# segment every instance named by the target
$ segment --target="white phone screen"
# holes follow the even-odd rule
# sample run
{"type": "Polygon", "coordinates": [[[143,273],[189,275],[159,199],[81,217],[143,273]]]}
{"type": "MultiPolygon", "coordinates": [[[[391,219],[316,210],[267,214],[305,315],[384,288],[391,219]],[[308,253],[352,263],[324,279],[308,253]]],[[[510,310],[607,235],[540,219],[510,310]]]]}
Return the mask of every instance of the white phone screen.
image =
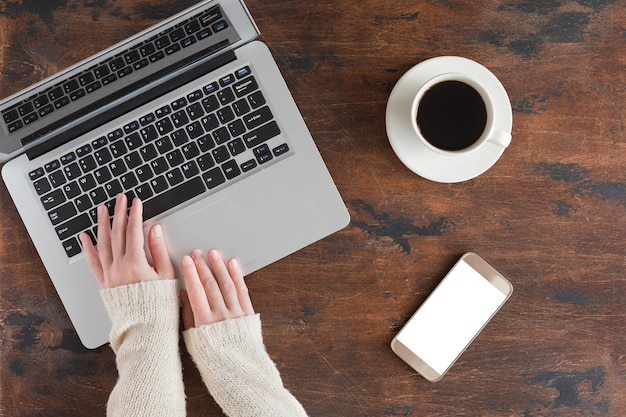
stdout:
{"type": "Polygon", "coordinates": [[[397,336],[398,340],[439,374],[443,374],[505,301],[507,297],[466,262],[460,261],[456,265],[421,306],[397,336]]]}

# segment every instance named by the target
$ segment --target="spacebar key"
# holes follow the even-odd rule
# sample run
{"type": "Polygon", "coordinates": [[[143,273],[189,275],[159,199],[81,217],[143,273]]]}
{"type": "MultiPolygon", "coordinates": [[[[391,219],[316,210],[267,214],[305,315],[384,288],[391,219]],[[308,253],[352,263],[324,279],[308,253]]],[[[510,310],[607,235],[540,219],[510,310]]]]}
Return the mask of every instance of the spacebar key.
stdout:
{"type": "Polygon", "coordinates": [[[202,179],[199,177],[195,177],[189,181],[175,187],[145,202],[143,208],[144,220],[146,220],[156,216],[174,207],[203,193],[206,189],[202,179]]]}

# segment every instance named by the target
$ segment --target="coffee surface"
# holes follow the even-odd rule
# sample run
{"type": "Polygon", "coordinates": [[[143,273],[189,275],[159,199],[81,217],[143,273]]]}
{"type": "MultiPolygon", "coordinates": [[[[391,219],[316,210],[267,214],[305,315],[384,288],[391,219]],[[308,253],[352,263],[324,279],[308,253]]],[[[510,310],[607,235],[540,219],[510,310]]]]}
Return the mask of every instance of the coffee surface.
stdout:
{"type": "Polygon", "coordinates": [[[439,149],[452,151],[465,149],[471,146],[481,137],[487,122],[487,112],[485,104],[479,93],[472,86],[460,81],[450,80],[436,84],[426,91],[419,104],[417,115],[417,124],[424,138],[431,144],[439,149]]]}

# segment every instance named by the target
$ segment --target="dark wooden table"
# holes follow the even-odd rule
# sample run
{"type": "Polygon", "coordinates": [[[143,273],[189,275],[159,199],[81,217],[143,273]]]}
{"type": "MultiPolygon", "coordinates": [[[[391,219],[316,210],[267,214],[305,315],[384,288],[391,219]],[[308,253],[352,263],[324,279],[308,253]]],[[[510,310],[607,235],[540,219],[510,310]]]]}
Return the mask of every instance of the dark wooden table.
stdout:
{"type": "MultiPolygon", "coordinates": [[[[303,404],[310,416],[626,416],[626,66],[626,3],[622,0],[531,1],[461,0],[444,1],[250,0],[246,1],[278,63],[352,216],[351,226],[248,277],[255,307],[262,315],[267,349],[278,364],[286,385],[303,404]],[[459,55],[474,59],[492,70],[507,88],[514,112],[513,142],[495,166],[477,179],[456,184],[441,184],[422,179],[405,168],[394,154],[385,135],[385,106],[391,89],[405,71],[425,59],[442,55],[459,55]],[[390,352],[389,341],[462,253],[475,250],[513,282],[515,294],[440,383],[428,383],[390,352]]],[[[107,398],[117,378],[114,355],[108,346],[91,351],[82,348],[5,188],[0,183],[0,416],[104,416],[107,398]]],[[[75,0],[5,1],[0,2],[0,96],[4,97],[193,4],[194,0],[129,0],[84,2],[75,0]]],[[[190,358],[183,354],[189,416],[222,415],[206,391],[190,358]]]]}

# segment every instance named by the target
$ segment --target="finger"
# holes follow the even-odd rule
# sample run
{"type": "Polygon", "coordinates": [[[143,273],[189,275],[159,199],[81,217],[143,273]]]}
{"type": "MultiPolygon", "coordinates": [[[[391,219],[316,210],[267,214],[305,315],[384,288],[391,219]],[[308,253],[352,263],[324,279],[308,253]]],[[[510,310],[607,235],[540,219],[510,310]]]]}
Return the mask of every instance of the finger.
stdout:
{"type": "Polygon", "coordinates": [[[98,253],[101,264],[105,267],[112,264],[113,257],[111,243],[111,232],[110,219],[107,206],[97,206],[98,222],[98,229],[97,233],[98,249],[98,253]]]}
{"type": "MultiPolygon", "coordinates": [[[[126,252],[132,255],[138,255],[142,258],[145,258],[144,246],[143,221],[142,217],[143,211],[143,207],[139,198],[134,198],[131,208],[126,230],[126,252]]],[[[116,213],[117,211],[117,205],[116,207],[116,213]]]]}
{"type": "Polygon", "coordinates": [[[182,311],[182,315],[184,330],[187,330],[195,326],[193,311],[190,304],[189,297],[186,291],[181,291],[182,311]]]}
{"type": "Polygon", "coordinates": [[[183,276],[185,284],[187,296],[194,320],[195,327],[205,324],[211,323],[211,311],[204,288],[201,282],[193,259],[189,256],[184,256],[181,261],[183,276]]]}
{"type": "Polygon", "coordinates": [[[245,315],[253,315],[255,314],[253,306],[250,298],[249,293],[239,262],[235,259],[231,259],[227,264],[228,268],[236,289],[238,299],[242,310],[245,315]]]}
{"type": "Polygon", "coordinates": [[[86,258],[89,265],[101,288],[105,288],[104,274],[101,262],[99,257],[98,252],[94,246],[89,235],[85,233],[81,233],[79,237],[81,241],[86,258]]]}
{"type": "Polygon", "coordinates": [[[148,239],[149,247],[152,258],[154,268],[161,279],[169,279],[174,278],[175,274],[174,268],[168,253],[164,238],[162,226],[157,224],[151,228],[148,239]]]}
{"type": "Polygon", "coordinates": [[[219,285],[209,265],[206,261],[205,258],[200,250],[194,250],[191,255],[194,261],[201,281],[204,287],[209,304],[212,312],[219,315],[223,319],[227,310],[219,285]]]}
{"type": "Polygon", "coordinates": [[[221,255],[215,250],[211,250],[208,254],[211,269],[216,280],[218,282],[221,295],[227,310],[235,314],[236,315],[242,313],[242,310],[239,301],[234,283],[221,255]]]}
{"type": "Polygon", "coordinates": [[[119,257],[124,256],[126,249],[126,231],[128,218],[127,217],[127,198],[122,192],[116,196],[113,222],[111,230],[111,242],[112,252],[114,256],[119,257]]]}

